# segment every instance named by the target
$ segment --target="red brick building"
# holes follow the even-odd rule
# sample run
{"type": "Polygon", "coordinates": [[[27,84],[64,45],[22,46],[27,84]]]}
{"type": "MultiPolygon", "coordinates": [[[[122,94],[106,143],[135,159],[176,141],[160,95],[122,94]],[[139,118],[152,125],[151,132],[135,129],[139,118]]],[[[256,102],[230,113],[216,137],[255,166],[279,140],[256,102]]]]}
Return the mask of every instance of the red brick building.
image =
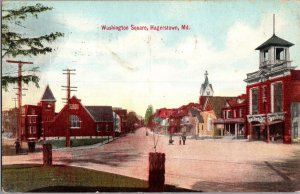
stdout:
{"type": "Polygon", "coordinates": [[[63,139],[67,136],[71,138],[86,138],[102,136],[114,136],[113,116],[112,107],[110,106],[83,106],[80,100],[74,96],[70,99],[69,108],[66,104],[59,113],[55,113],[55,104],[56,100],[49,86],[47,86],[41,99],[37,106],[33,105],[26,105],[22,107],[22,122],[21,126],[22,136],[22,140],[25,141],[29,138],[39,139],[41,138],[46,139],[50,138],[57,139],[63,139]]]}
{"type": "Polygon", "coordinates": [[[247,106],[247,130],[245,135],[251,139],[256,140],[263,140],[269,142],[271,140],[283,141],[283,143],[289,143],[299,140],[300,110],[300,70],[295,70],[295,67],[291,65],[289,48],[294,45],[287,41],[278,37],[275,34],[260,46],[255,49],[259,51],[259,70],[248,74],[246,79],[244,80],[247,84],[246,93],[248,101],[247,106]]]}
{"type": "Polygon", "coordinates": [[[230,98],[226,99],[226,103],[224,107],[222,107],[221,112],[221,117],[214,121],[215,124],[223,124],[224,126],[223,130],[221,132],[221,136],[226,135],[233,135],[236,137],[244,135],[245,127],[246,116],[247,98],[246,94],[243,94],[239,96],[234,98],[230,98]]]}

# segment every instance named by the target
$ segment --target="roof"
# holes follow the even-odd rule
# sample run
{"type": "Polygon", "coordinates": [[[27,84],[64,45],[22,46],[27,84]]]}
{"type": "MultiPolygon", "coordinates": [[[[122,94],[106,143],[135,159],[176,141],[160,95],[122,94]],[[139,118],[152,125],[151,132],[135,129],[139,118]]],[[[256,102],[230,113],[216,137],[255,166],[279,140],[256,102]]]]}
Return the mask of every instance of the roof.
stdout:
{"type": "Polygon", "coordinates": [[[112,107],[110,106],[85,106],[86,110],[89,112],[93,119],[97,122],[101,122],[105,121],[112,122],[113,120],[112,107]]]}
{"type": "Polygon", "coordinates": [[[210,84],[208,78],[208,74],[206,70],[205,75],[205,80],[203,84],[201,84],[201,86],[200,91],[204,91],[207,86],[209,86],[213,91],[212,84],[210,84]]]}
{"type": "Polygon", "coordinates": [[[274,35],[258,47],[254,50],[260,50],[270,46],[282,46],[289,47],[294,45],[294,44],[287,41],[283,39],[278,37],[274,34],[272,34],[274,35]]]}
{"type": "MultiPolygon", "coordinates": [[[[231,97],[215,96],[207,96],[209,97],[205,97],[208,98],[208,103],[210,104],[211,108],[215,113],[216,116],[219,117],[220,117],[221,113],[221,109],[226,105],[226,101],[227,99],[231,99],[235,97],[231,97]]],[[[207,110],[202,110],[205,111],[207,110]]]]}
{"type": "Polygon", "coordinates": [[[56,99],[55,99],[53,94],[49,86],[48,84],[43,95],[41,99],[41,101],[56,101],[56,99]]]}
{"type": "Polygon", "coordinates": [[[189,110],[191,113],[193,117],[197,117],[197,118],[199,122],[200,123],[204,123],[203,117],[201,115],[199,111],[200,110],[198,110],[194,108],[189,108],[189,110]]]}

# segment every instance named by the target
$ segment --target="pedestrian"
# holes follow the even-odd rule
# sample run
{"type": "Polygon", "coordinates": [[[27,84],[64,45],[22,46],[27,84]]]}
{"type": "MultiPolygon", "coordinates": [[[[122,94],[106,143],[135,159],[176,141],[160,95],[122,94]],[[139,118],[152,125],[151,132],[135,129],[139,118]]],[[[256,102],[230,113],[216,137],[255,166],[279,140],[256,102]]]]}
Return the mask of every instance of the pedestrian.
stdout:
{"type": "Polygon", "coordinates": [[[181,145],[181,137],[179,137],[179,145],[181,145]]]}
{"type": "Polygon", "coordinates": [[[15,144],[15,148],[16,154],[19,154],[20,152],[20,144],[19,139],[16,139],[15,143],[13,144],[15,144]]]}
{"type": "Polygon", "coordinates": [[[183,135],[182,137],[183,145],[185,145],[186,138],[187,137],[183,135]]]}

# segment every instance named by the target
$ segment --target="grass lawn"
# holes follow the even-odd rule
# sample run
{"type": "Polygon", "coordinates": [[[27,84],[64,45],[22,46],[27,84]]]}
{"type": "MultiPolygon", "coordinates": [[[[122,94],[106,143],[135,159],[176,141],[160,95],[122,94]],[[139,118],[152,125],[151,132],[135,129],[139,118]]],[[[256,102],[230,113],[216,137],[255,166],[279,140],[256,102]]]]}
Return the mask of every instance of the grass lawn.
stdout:
{"type": "Polygon", "coordinates": [[[75,167],[65,166],[60,166],[44,167],[40,165],[30,165],[7,165],[2,166],[2,185],[5,192],[13,192],[46,191],[50,192],[61,191],[77,191],[81,192],[86,191],[92,192],[101,191],[115,191],[113,192],[122,191],[146,191],[148,184],[146,181],[114,174],[102,172],[75,167]]]}

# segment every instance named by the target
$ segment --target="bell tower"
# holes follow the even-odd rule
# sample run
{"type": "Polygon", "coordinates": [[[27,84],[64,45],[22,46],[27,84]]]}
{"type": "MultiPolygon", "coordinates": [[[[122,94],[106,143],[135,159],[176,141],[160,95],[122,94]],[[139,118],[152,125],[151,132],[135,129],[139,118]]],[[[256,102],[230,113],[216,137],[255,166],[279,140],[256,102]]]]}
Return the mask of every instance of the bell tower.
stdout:
{"type": "Polygon", "coordinates": [[[56,99],[55,99],[53,94],[49,86],[48,84],[43,95],[40,101],[39,105],[41,106],[42,114],[42,121],[49,121],[53,119],[55,115],[55,105],[56,99]]]}
{"type": "Polygon", "coordinates": [[[289,74],[291,69],[296,69],[291,64],[289,48],[294,45],[294,44],[279,37],[275,35],[275,15],[273,15],[273,33],[272,37],[267,40],[255,49],[259,51],[259,70],[255,72],[247,74],[247,78],[244,81],[249,84],[256,83],[262,81],[289,74]]]}
{"type": "Polygon", "coordinates": [[[213,96],[214,90],[213,92],[212,84],[209,83],[208,76],[208,72],[206,71],[204,75],[205,75],[205,80],[203,84],[201,85],[200,92],[200,96],[213,96]]]}

